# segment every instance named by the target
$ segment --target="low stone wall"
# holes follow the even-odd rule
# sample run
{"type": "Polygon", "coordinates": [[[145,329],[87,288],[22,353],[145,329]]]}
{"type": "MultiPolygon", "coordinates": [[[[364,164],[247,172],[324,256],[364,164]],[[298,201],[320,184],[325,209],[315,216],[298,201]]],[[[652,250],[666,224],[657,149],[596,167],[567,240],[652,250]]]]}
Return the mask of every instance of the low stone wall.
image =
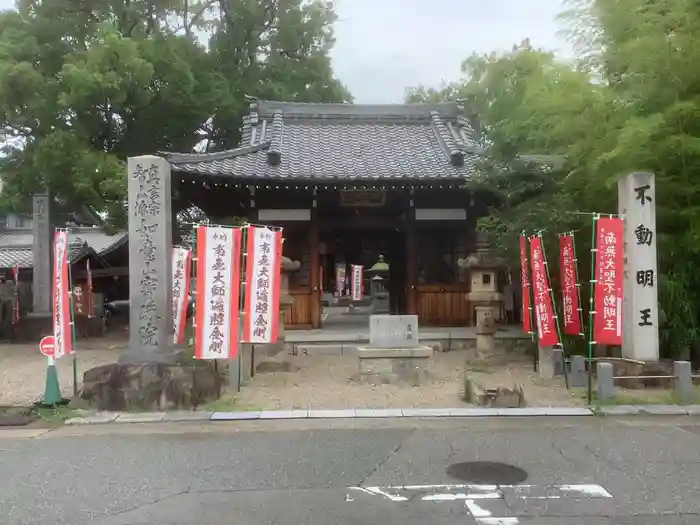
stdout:
{"type": "Polygon", "coordinates": [[[433,348],[425,345],[412,348],[382,348],[358,347],[359,371],[361,382],[374,385],[404,382],[416,386],[423,384],[430,380],[430,371],[432,364],[433,348]]]}

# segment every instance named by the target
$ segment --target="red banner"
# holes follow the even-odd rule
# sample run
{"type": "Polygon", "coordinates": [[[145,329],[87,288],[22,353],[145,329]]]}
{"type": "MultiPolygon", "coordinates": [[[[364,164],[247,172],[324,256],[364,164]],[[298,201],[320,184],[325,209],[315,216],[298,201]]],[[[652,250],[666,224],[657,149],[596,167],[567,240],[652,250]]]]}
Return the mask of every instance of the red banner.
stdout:
{"type": "Polygon", "coordinates": [[[274,230],[261,226],[249,226],[247,231],[246,292],[243,327],[243,343],[276,343],[278,338],[280,287],[281,282],[282,230],[274,230]]]}
{"type": "Polygon", "coordinates": [[[12,268],[12,274],[15,287],[13,306],[13,313],[12,324],[15,324],[19,322],[20,318],[19,290],[19,266],[15,264],[12,268]]]}
{"type": "Polygon", "coordinates": [[[64,231],[56,231],[54,238],[54,254],[52,296],[52,310],[53,334],[55,343],[54,350],[54,358],[57,359],[63,356],[72,354],[72,333],[71,328],[70,287],[68,269],[68,233],[64,231]]]}
{"type": "Polygon", "coordinates": [[[562,293],[563,333],[569,335],[582,335],[581,318],[579,314],[579,292],[576,277],[576,263],[574,249],[574,242],[573,235],[560,235],[559,240],[560,262],[559,266],[560,270],[560,281],[562,293]]]}
{"type": "Polygon", "coordinates": [[[596,344],[617,345],[622,345],[623,254],[623,220],[618,218],[598,218],[596,225],[596,247],[595,268],[594,305],[595,311],[593,329],[593,339],[596,344]]]}
{"type": "Polygon", "coordinates": [[[530,238],[530,254],[533,288],[533,301],[538,337],[538,345],[542,347],[550,347],[559,343],[550,291],[550,286],[548,280],[541,238],[540,236],[534,236],[530,238]]]}
{"type": "Polygon", "coordinates": [[[521,274],[522,316],[522,326],[523,332],[532,334],[533,330],[532,328],[531,305],[531,300],[529,274],[527,264],[527,242],[525,236],[520,235],[520,252],[521,274]]]}

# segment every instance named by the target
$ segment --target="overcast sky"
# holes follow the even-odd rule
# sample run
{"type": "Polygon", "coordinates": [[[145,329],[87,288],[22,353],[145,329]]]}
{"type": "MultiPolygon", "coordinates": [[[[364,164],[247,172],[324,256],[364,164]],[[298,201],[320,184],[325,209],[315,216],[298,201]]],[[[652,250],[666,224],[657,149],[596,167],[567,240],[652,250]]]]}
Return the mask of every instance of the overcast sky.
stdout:
{"type": "MultiPolygon", "coordinates": [[[[336,46],[333,52],[333,63],[336,73],[349,88],[358,103],[379,103],[402,102],[406,87],[422,84],[437,86],[444,81],[457,80],[461,61],[473,52],[487,53],[493,50],[505,50],[528,37],[535,46],[570,54],[568,46],[556,35],[560,28],[554,17],[565,8],[563,0],[334,0],[339,18],[336,29],[336,46]]],[[[15,0],[0,0],[0,8],[12,7],[15,0]]]]}
{"type": "Polygon", "coordinates": [[[358,103],[376,103],[402,102],[406,87],[422,84],[438,87],[442,80],[450,81],[459,78],[461,61],[473,52],[486,53],[495,50],[507,50],[529,36],[533,45],[569,55],[572,51],[557,34],[561,27],[555,20],[556,15],[566,8],[563,0],[334,0],[339,18],[336,30],[336,46],[333,53],[333,62],[336,73],[349,88],[358,103]]]}

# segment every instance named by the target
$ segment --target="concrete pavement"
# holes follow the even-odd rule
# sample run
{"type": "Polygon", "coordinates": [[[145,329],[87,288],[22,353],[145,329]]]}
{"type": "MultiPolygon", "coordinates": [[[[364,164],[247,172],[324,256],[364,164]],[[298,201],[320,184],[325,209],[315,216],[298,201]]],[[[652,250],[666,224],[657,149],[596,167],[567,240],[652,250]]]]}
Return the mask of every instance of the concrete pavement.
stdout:
{"type": "Polygon", "coordinates": [[[313,420],[161,423],[155,424],[72,426],[46,432],[28,429],[0,430],[0,506],[3,510],[2,524],[190,525],[335,524],[429,525],[458,524],[543,525],[687,525],[700,523],[700,503],[695,494],[700,482],[700,428],[692,417],[637,417],[629,418],[538,418],[313,420]]]}

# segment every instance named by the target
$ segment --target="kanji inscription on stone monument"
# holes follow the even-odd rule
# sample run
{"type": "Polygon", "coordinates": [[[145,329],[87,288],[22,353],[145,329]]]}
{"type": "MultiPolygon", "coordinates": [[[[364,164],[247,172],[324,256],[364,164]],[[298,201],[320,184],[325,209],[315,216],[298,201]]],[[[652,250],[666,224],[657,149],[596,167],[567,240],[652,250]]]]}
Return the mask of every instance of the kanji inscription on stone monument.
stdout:
{"type": "Polygon", "coordinates": [[[656,205],[655,178],[653,174],[637,172],[630,174],[618,181],[618,200],[619,212],[625,218],[625,266],[623,288],[623,336],[622,356],[645,361],[656,361],[659,357],[658,328],[658,309],[656,227],[656,205]]]}
{"type": "Polygon", "coordinates": [[[171,348],[173,336],[172,315],[172,246],[170,168],[165,159],[153,156],[128,158],[129,231],[130,303],[130,346],[127,360],[146,361],[157,360],[157,355],[171,348]]]}

